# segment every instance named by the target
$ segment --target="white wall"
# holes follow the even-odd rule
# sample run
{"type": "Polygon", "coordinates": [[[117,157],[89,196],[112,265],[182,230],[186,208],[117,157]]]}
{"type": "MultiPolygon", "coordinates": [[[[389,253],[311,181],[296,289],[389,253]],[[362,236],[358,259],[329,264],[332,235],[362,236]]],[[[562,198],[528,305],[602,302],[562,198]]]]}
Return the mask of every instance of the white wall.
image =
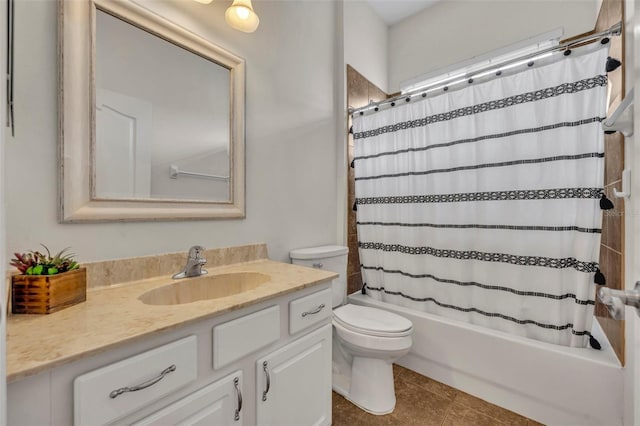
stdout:
{"type": "MultiPolygon", "coordinates": [[[[4,194],[5,192],[5,159],[6,131],[5,127],[6,107],[6,84],[0,84],[0,121],[0,153],[0,258],[6,259],[6,246],[5,237],[6,233],[5,214],[6,207],[4,194]]],[[[0,425],[5,425],[7,421],[6,410],[6,303],[6,296],[0,299],[0,425]]],[[[1,31],[0,36],[0,58],[6,58],[7,53],[6,42],[6,31],[1,31]]],[[[4,0],[0,0],[0,21],[5,29],[7,15],[7,2],[4,0]]],[[[0,295],[6,295],[6,279],[0,279],[0,295]]],[[[0,75],[6,76],[6,61],[2,60],[0,64],[0,75]]],[[[0,277],[5,277],[5,262],[0,262],[0,277]]]]}
{"type": "MultiPolygon", "coordinates": [[[[640,12],[635,0],[625,0],[625,60],[626,64],[625,83],[627,91],[635,87],[634,130],[634,135],[625,139],[625,168],[632,169],[631,198],[625,201],[625,281],[627,289],[632,289],[636,281],[640,280],[640,224],[638,220],[640,213],[640,110],[637,99],[640,92],[640,55],[636,54],[640,43],[640,12]]],[[[640,425],[640,319],[633,308],[626,308],[625,335],[624,403],[624,426],[640,425]]]]}
{"type": "Polygon", "coordinates": [[[16,138],[9,140],[6,148],[7,166],[7,237],[9,252],[36,248],[41,241],[53,249],[71,246],[83,261],[116,258],[185,250],[191,245],[200,244],[206,247],[221,247],[261,241],[267,242],[271,258],[288,261],[288,251],[295,247],[336,243],[336,138],[335,63],[336,3],[323,1],[260,1],[253,4],[262,21],[256,33],[246,34],[231,29],[224,23],[224,13],[229,1],[217,1],[205,6],[193,1],[169,1],[149,0],[146,5],[192,31],[245,58],[247,62],[246,131],[247,206],[246,219],[237,220],[86,224],[57,224],[57,133],[56,2],[49,0],[16,1],[16,138]]]}
{"type": "Polygon", "coordinates": [[[382,90],[388,93],[388,28],[381,18],[377,15],[365,0],[344,0],[344,52],[345,62],[354,68],[382,90]]]}
{"type": "Polygon", "coordinates": [[[338,24],[336,28],[334,46],[334,64],[336,97],[334,101],[337,113],[335,118],[336,124],[335,140],[337,141],[336,158],[337,167],[336,172],[337,177],[336,184],[337,216],[336,239],[337,244],[347,245],[348,171],[347,165],[348,159],[348,145],[347,130],[348,124],[347,115],[346,82],[345,39],[346,30],[344,23],[344,0],[336,0],[335,20],[338,24]]]}
{"type": "Polygon", "coordinates": [[[598,0],[521,0],[515,1],[493,0],[444,0],[390,27],[389,34],[389,92],[399,91],[401,82],[426,73],[517,42],[559,27],[565,27],[565,38],[593,30],[597,16],[598,0]]]}

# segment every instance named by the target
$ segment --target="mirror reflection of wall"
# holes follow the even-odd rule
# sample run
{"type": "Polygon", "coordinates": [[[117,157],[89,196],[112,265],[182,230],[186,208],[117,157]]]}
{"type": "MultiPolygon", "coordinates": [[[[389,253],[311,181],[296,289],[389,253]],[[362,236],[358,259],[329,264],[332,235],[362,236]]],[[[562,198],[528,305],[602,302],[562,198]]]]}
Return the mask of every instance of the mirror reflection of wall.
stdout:
{"type": "Polygon", "coordinates": [[[175,178],[171,178],[171,166],[183,171],[215,176],[230,176],[229,148],[230,144],[230,73],[228,69],[97,9],[96,16],[96,116],[95,167],[95,197],[99,199],[152,199],[226,201],[230,199],[230,179],[191,176],[180,174],[175,178]]]}

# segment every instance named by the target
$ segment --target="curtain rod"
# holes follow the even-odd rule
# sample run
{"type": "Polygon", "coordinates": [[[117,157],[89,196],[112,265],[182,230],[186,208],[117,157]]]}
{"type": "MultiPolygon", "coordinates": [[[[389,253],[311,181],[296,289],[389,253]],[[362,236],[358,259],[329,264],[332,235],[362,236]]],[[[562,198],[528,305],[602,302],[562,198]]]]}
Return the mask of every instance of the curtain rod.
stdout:
{"type": "Polygon", "coordinates": [[[414,97],[418,95],[426,98],[426,92],[433,91],[435,86],[445,91],[449,90],[447,84],[457,84],[464,81],[472,84],[474,76],[485,75],[490,71],[495,72],[498,77],[502,73],[501,69],[519,62],[522,62],[558,51],[564,50],[566,56],[571,53],[570,48],[577,45],[601,40],[602,45],[609,42],[608,36],[617,36],[621,35],[622,29],[622,22],[619,22],[606,30],[598,33],[588,35],[554,46],[530,53],[479,69],[460,75],[460,74],[435,82],[431,84],[379,102],[375,102],[359,108],[349,108],[348,113],[356,115],[358,112],[361,116],[366,111],[373,109],[377,111],[380,106],[390,104],[395,107],[395,102],[404,99],[407,103],[414,97]],[[453,83],[450,81],[457,80],[453,83]]]}

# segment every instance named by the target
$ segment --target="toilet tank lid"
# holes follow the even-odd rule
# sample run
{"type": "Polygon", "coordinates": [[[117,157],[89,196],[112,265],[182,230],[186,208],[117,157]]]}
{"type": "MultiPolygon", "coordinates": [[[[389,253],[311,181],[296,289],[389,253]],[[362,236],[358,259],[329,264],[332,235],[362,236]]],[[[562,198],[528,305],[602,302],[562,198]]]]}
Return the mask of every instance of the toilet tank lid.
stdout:
{"type": "Polygon", "coordinates": [[[305,260],[306,259],[315,259],[333,257],[339,256],[347,254],[349,250],[348,247],[342,246],[332,245],[323,246],[306,248],[291,250],[290,253],[290,258],[293,259],[305,260]]]}

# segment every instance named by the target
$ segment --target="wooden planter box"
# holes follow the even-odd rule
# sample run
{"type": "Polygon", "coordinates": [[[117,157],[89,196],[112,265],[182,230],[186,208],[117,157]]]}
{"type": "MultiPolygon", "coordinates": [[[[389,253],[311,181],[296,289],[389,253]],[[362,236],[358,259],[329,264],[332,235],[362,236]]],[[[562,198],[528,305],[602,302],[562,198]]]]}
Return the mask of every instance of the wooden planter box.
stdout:
{"type": "Polygon", "coordinates": [[[71,306],[86,300],[86,268],[79,269],[55,275],[38,276],[30,275],[14,275],[12,279],[11,300],[13,314],[49,314],[71,306]]]}

